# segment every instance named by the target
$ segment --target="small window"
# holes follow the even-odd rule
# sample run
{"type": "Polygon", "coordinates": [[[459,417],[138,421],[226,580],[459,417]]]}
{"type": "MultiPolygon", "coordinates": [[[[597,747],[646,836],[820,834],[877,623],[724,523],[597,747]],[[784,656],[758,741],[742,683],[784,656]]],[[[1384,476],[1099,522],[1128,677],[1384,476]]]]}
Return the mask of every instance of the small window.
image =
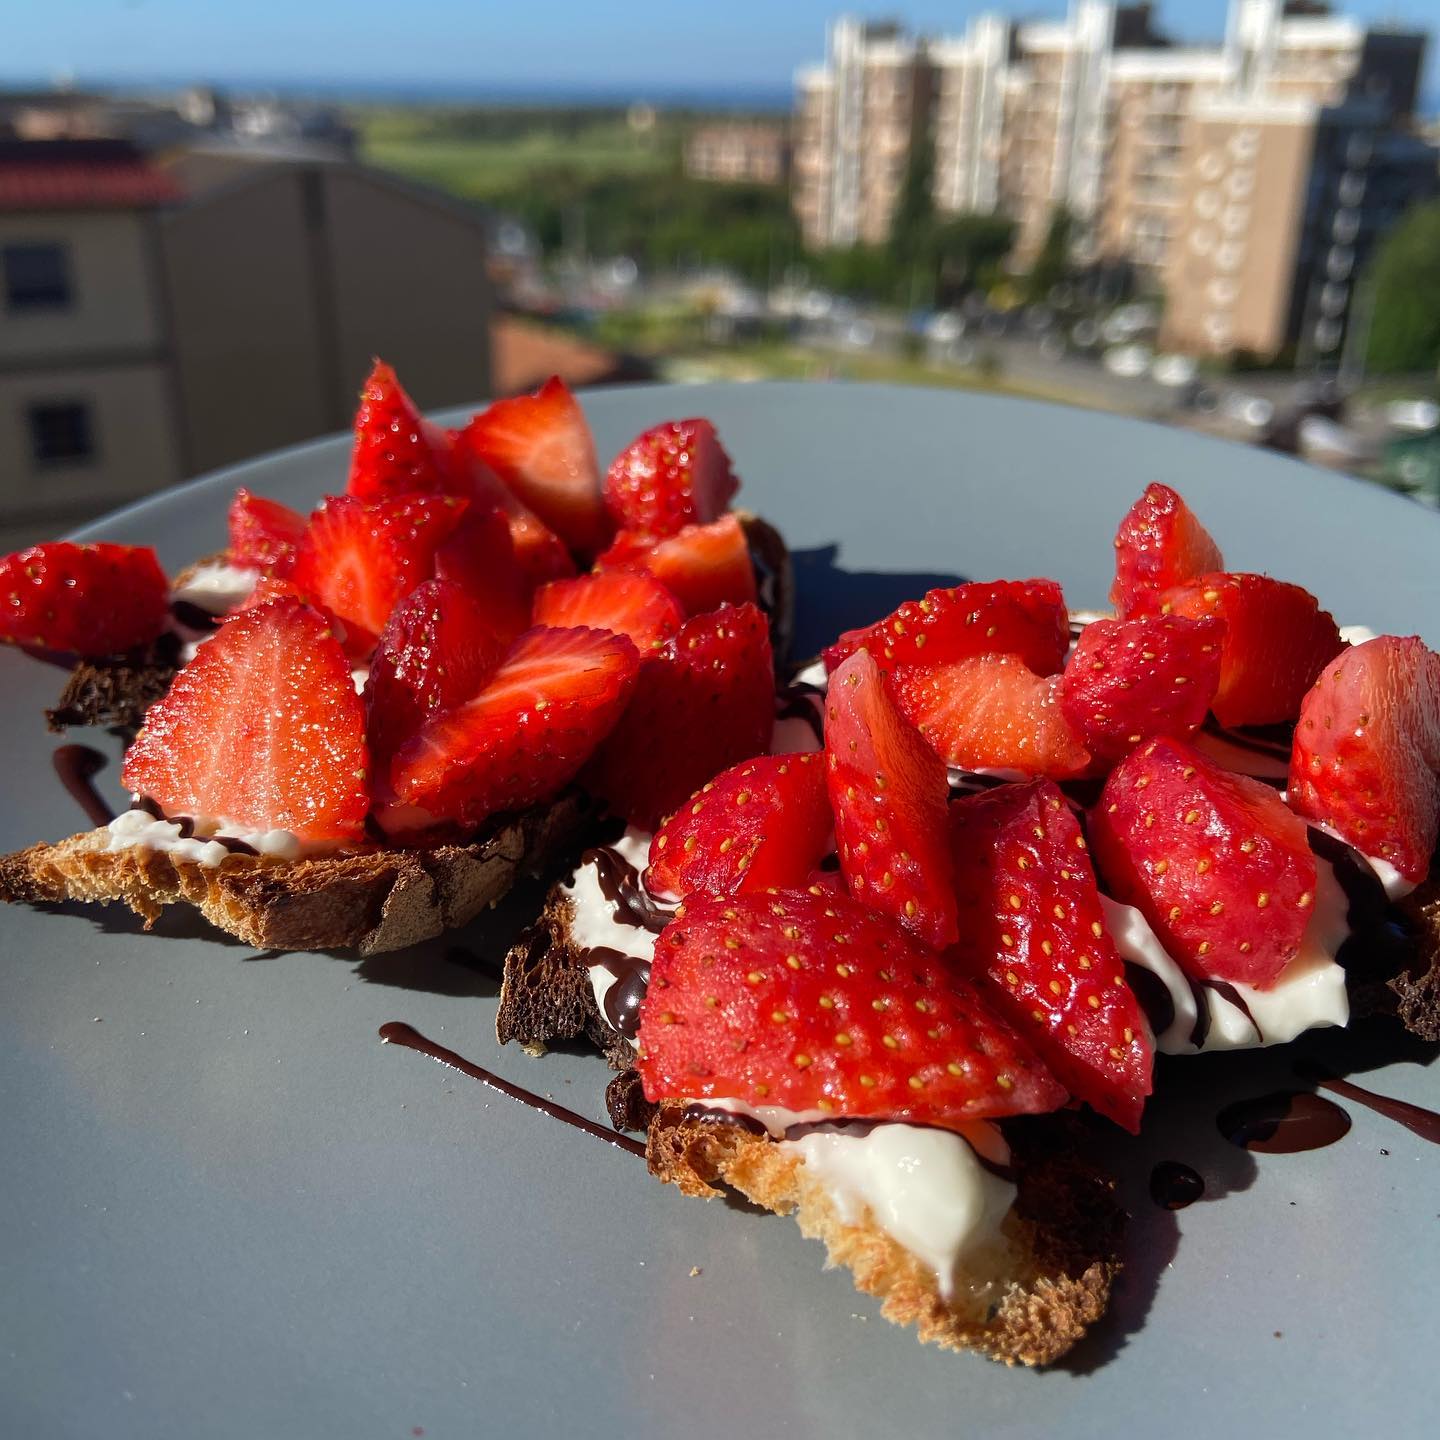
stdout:
{"type": "Polygon", "coordinates": [[[73,302],[67,252],[63,245],[56,243],[6,245],[2,251],[7,307],[12,312],[46,309],[66,308],[73,302]]]}
{"type": "Polygon", "coordinates": [[[32,455],[37,466],[46,467],[86,462],[94,457],[94,439],[89,406],[82,402],[53,402],[31,405],[28,414],[32,455]]]}

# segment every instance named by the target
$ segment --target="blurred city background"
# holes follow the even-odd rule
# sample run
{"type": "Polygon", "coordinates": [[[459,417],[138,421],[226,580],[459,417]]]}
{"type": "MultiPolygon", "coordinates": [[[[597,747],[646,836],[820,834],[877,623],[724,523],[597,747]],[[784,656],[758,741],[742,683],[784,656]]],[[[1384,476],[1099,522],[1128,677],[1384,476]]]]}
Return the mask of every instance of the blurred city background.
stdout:
{"type": "Polygon", "coordinates": [[[1440,109],[1426,31],[1434,0],[1335,7],[1308,0],[1170,0],[1165,6],[1053,0],[1021,14],[921,0],[892,19],[832,15],[818,0],[705,7],[557,2],[538,14],[435,0],[404,6],[251,3],[238,38],[208,8],[164,0],[76,0],[10,15],[0,74],[0,538],[6,549],[207,469],[347,426],[371,355],[383,355],[426,408],[518,392],[557,372],[575,387],[638,380],[853,379],[974,388],[1120,411],[1284,450],[1440,504],[1440,109]]]}

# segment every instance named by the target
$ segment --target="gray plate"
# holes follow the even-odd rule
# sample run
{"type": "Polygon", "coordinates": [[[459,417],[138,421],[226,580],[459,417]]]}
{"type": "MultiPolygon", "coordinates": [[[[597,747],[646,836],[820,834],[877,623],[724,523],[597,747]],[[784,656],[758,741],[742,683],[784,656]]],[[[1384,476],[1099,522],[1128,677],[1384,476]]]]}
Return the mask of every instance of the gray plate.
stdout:
{"type": "MultiPolygon", "coordinates": [[[[927,1349],[887,1323],[788,1221],[690,1201],[648,1179],[640,1162],[375,1038],[382,1022],[401,1018],[481,1063],[599,1117],[603,1067],[585,1056],[528,1057],[493,1042],[494,984],[443,944],[360,963],[333,955],[261,956],[177,916],[147,935],[121,913],[0,913],[0,1434],[52,1437],[386,1437],[585,1433],[601,1436],[939,1435],[1113,1436],[1146,1432],[1418,1436],[1437,1413],[1434,1296],[1440,1289],[1440,1150],[1363,1109],[1345,1141],[1312,1155],[1251,1158],[1221,1141],[1212,1120],[1219,1102],[1284,1083],[1291,1055],[1209,1057],[1171,1067],[1140,1143],[1115,1146],[1133,1212],[1131,1271],[1108,1321],[1063,1367],[1033,1375],[927,1349]],[[1196,1164],[1218,1198],[1172,1216],[1144,1198],[1150,1162],[1164,1156],[1196,1164]]],[[[1313,588],[1341,618],[1440,639],[1440,519],[1388,494],[1266,454],[1095,414],[957,394],[871,388],[770,386],[616,391],[586,397],[602,457],[666,415],[713,417],[745,478],[745,501],[780,525],[800,560],[802,643],[814,644],[947,576],[1055,575],[1075,605],[1103,603],[1117,518],[1152,477],[1181,487],[1239,568],[1267,568],[1313,588]]],[[[219,547],[229,492],[239,482],[303,506],[344,482],[345,440],[279,454],[151,500],[93,527],[92,535],[155,544],[170,567],[219,547]]],[[[80,828],[80,817],[52,778],[41,712],[59,675],[10,651],[0,655],[0,714],[10,749],[0,835],[5,850],[80,828]]],[[[1437,1070],[1391,1036],[1328,1036],[1309,1047],[1351,1067],[1379,1066],[1366,1084],[1423,1103],[1440,1104],[1437,1070]]],[[[494,958],[525,917],[531,894],[462,937],[468,950],[494,958]]]]}

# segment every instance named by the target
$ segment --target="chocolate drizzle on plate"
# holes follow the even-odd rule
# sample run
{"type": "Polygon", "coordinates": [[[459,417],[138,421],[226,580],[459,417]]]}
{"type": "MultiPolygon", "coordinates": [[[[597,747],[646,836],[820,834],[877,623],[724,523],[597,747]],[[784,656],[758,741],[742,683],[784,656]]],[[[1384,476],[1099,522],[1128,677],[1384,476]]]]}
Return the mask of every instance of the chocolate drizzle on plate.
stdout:
{"type": "Polygon", "coordinates": [[[1157,1163],[1151,1173],[1149,1184],[1150,1196],[1158,1207],[1172,1211],[1183,1209],[1202,1198],[1205,1192],[1205,1181],[1195,1169],[1181,1162],[1168,1160],[1157,1163]]]}
{"type": "Polygon", "coordinates": [[[95,787],[92,778],[108,765],[108,758],[99,751],[81,744],[66,744],[56,748],[52,756],[53,769],[67,792],[95,827],[108,825],[114,818],[114,812],[95,787]]]}
{"type": "Polygon", "coordinates": [[[1331,1101],[1309,1092],[1286,1092],[1274,1092],[1227,1106],[1217,1115],[1217,1125],[1222,1135],[1233,1144],[1253,1152],[1282,1154],[1297,1153],[1323,1148],[1340,1140],[1349,1132],[1352,1123],[1349,1114],[1331,1101]]]}
{"type": "Polygon", "coordinates": [[[1320,1088],[1341,1096],[1396,1122],[1430,1143],[1440,1145],[1440,1113],[1412,1103],[1377,1094],[1340,1077],[1331,1075],[1314,1066],[1299,1066],[1297,1072],[1320,1088]]]}
{"type": "Polygon", "coordinates": [[[643,1157],[646,1152],[644,1143],[632,1137],[617,1133],[529,1090],[511,1083],[428,1039],[406,1023],[396,1021],[382,1025],[378,1033],[382,1043],[399,1045],[414,1050],[480,1082],[506,1096],[584,1132],[618,1149],[643,1157]]]}

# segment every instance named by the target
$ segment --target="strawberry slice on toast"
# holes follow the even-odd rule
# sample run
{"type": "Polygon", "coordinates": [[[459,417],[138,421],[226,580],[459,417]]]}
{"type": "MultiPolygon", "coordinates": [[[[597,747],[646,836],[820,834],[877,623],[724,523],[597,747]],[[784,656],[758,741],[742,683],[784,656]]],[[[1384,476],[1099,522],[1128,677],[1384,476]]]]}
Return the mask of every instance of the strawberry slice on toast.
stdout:
{"type": "Polygon", "coordinates": [[[642,654],[659,646],[678,632],[686,618],[677,600],[665,586],[646,572],[594,572],[580,577],[549,582],[536,593],[533,609],[533,623],[558,627],[587,626],[628,635],[642,654]]]}
{"type": "Polygon", "coordinates": [[[612,463],[605,478],[604,500],[617,528],[656,540],[675,534],[690,524],[708,524],[723,516],[740,486],[712,423],[702,418],[666,422],[641,433],[612,463]]]}
{"type": "Polygon", "coordinates": [[[306,517],[278,501],[257,495],[242,487],[236,491],[227,515],[229,541],[227,553],[230,564],[259,570],[263,573],[284,576],[292,568],[307,525],[306,517]]]}
{"type": "Polygon", "coordinates": [[[598,570],[641,570],[649,573],[671,590],[689,617],[711,612],[723,604],[741,605],[758,601],[755,572],[744,528],[736,515],[730,513],[711,523],[690,525],[669,537],[653,542],[645,535],[623,531],[595,563],[598,570]]]}
{"type": "Polygon", "coordinates": [[[1122,519],[1115,538],[1116,574],[1109,598],[1122,618],[1157,612],[1163,592],[1208,572],[1221,571],[1224,563],[1218,546],[1176,491],[1163,484],[1152,483],[1122,519]]]}
{"type": "Polygon", "coordinates": [[[362,388],[354,424],[355,438],[346,493],[370,503],[415,494],[440,494],[452,488],[449,440],[441,429],[426,421],[398,381],[394,368],[377,359],[362,388]]]}

